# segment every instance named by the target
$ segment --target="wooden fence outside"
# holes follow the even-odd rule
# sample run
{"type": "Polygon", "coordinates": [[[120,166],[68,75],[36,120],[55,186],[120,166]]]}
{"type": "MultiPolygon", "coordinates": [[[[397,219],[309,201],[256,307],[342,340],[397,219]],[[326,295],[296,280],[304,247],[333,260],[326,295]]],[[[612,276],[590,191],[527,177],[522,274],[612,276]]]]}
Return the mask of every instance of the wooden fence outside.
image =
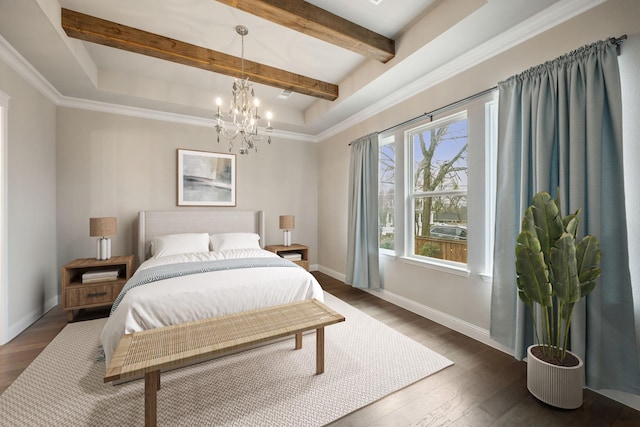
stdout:
{"type": "Polygon", "coordinates": [[[428,245],[426,252],[424,255],[445,260],[464,263],[467,262],[467,240],[452,240],[429,237],[415,236],[415,253],[421,256],[424,245],[428,245]]]}

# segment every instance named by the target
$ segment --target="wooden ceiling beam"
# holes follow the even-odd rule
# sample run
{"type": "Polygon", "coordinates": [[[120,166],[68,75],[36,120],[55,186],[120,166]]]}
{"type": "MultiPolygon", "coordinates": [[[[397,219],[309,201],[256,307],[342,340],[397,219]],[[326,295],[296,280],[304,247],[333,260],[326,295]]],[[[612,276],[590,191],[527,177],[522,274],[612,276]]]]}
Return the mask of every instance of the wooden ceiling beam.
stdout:
{"type": "Polygon", "coordinates": [[[395,57],[395,41],[358,25],[302,0],[216,0],[219,2],[233,7],[330,43],[384,63],[395,57]]]}
{"type": "MultiPolygon", "coordinates": [[[[242,62],[240,58],[159,35],[98,18],[67,9],[62,8],[62,27],[68,36],[82,40],[112,47],[173,62],[235,77],[242,77],[242,62]]],[[[262,84],[332,101],[338,98],[338,86],[244,59],[244,74],[253,82],[262,84]]]]}

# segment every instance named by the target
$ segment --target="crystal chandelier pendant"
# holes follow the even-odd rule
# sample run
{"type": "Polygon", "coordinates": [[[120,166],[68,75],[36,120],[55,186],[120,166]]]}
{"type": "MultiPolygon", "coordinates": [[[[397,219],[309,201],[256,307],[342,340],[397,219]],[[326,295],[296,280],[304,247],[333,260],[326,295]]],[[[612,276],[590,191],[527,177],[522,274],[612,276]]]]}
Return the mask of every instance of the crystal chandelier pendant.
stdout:
{"type": "MultiPolygon", "coordinates": [[[[242,38],[241,73],[241,78],[235,78],[232,87],[232,96],[228,113],[228,117],[233,124],[232,129],[228,128],[221,111],[222,99],[216,98],[217,111],[214,117],[218,144],[220,140],[220,135],[229,140],[229,153],[233,148],[233,142],[240,134],[241,145],[239,149],[239,154],[248,154],[252,150],[257,151],[256,142],[262,139],[259,130],[261,117],[259,113],[259,101],[255,96],[252,84],[244,74],[244,38],[248,33],[247,27],[240,25],[236,27],[236,31],[242,38]]],[[[274,130],[271,126],[271,112],[266,112],[267,124],[264,128],[264,132],[269,134],[274,130]]],[[[271,144],[271,136],[269,135],[267,143],[271,144]]]]}

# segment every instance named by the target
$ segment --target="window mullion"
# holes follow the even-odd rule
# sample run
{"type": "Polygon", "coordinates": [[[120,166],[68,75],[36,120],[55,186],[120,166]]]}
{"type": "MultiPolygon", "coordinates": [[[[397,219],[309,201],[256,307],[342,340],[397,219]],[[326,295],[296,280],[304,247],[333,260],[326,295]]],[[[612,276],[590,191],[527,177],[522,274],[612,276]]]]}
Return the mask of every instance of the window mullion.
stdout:
{"type": "Polygon", "coordinates": [[[415,192],[412,193],[411,197],[432,197],[447,196],[466,195],[468,190],[442,190],[440,191],[415,192]]]}

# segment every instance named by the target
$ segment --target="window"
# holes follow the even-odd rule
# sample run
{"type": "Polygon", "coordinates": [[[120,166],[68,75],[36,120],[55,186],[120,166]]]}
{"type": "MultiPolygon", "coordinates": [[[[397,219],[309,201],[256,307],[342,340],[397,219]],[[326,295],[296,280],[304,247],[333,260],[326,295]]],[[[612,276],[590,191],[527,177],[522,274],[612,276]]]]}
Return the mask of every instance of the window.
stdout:
{"type": "Polygon", "coordinates": [[[395,138],[393,135],[382,139],[379,142],[378,200],[379,226],[379,241],[380,249],[384,251],[394,251],[395,247],[394,221],[395,211],[395,175],[396,171],[395,162],[395,138]]]}
{"type": "Polygon", "coordinates": [[[411,224],[412,232],[408,240],[409,245],[408,256],[432,258],[458,263],[467,264],[467,198],[468,142],[467,118],[466,111],[407,131],[405,139],[408,161],[407,174],[408,192],[407,203],[408,211],[407,224],[411,224]]]}
{"type": "Polygon", "coordinates": [[[497,124],[497,91],[488,91],[385,130],[379,136],[379,205],[380,255],[394,255],[392,260],[467,277],[473,272],[486,281],[491,281],[494,219],[497,124]]]}

